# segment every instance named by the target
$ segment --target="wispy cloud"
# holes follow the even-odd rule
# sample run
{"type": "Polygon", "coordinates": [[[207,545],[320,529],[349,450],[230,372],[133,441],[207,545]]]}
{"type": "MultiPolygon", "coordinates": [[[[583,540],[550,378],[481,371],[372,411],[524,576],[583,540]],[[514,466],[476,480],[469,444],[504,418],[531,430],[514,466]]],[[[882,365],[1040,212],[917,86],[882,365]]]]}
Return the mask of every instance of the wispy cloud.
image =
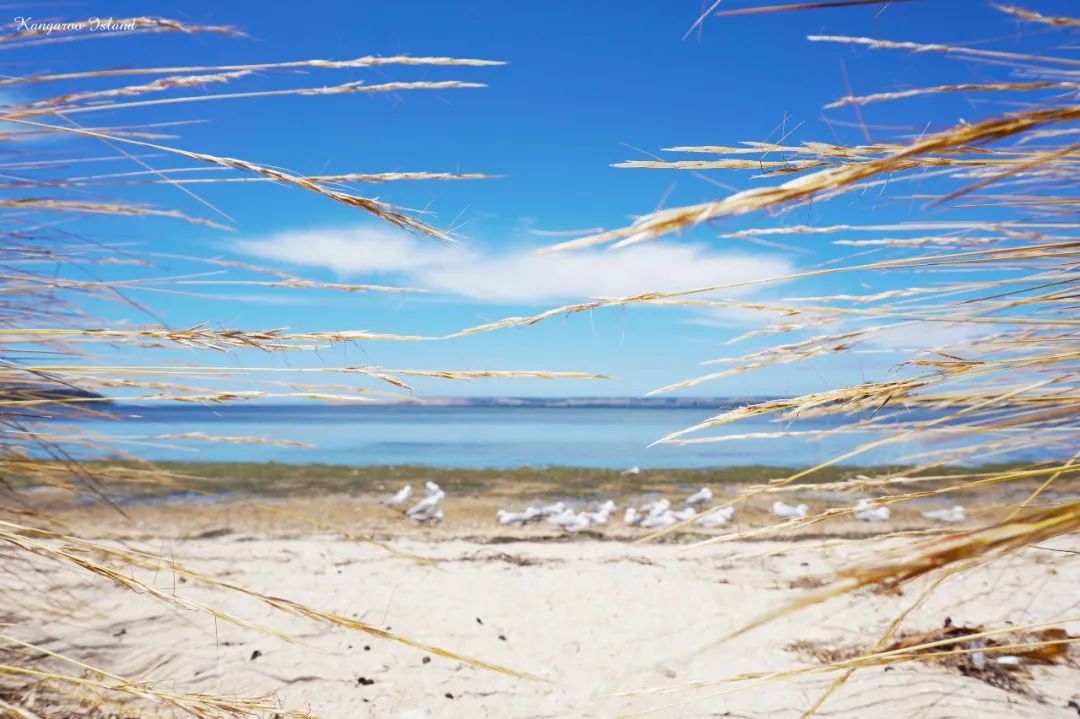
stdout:
{"type": "Polygon", "coordinates": [[[907,353],[928,352],[939,350],[977,347],[979,340],[985,341],[986,335],[985,326],[967,323],[929,322],[900,322],[892,325],[870,336],[870,344],[879,347],[907,353]]]}
{"type": "Polygon", "coordinates": [[[392,278],[433,291],[478,300],[518,304],[536,304],[595,297],[623,296],[648,291],[668,291],[772,277],[791,273],[794,267],[783,256],[720,251],[701,244],[652,243],[618,251],[600,250],[538,255],[530,249],[505,251],[473,247],[446,247],[383,227],[362,226],[353,228],[293,231],[237,242],[237,250],[254,257],[299,266],[327,269],[344,276],[392,278]]]}

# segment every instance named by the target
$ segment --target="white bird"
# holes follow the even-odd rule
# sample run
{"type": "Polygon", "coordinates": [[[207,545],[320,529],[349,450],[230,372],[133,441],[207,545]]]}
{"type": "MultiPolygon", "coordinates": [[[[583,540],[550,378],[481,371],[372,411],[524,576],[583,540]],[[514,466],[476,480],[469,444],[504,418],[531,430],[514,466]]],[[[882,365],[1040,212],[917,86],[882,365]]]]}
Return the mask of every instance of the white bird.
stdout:
{"type": "Polygon", "coordinates": [[[716,511],[708,512],[703,513],[695,522],[696,525],[705,528],[714,528],[726,524],[732,520],[736,509],[732,506],[728,506],[716,511]]]}
{"type": "Polygon", "coordinates": [[[581,513],[582,514],[575,514],[570,521],[561,525],[564,530],[572,533],[581,531],[589,527],[591,522],[585,514],[581,513]]]}
{"type": "Polygon", "coordinates": [[[612,512],[616,509],[616,504],[612,499],[608,499],[598,505],[596,511],[610,514],[612,512]]]}
{"type": "Polygon", "coordinates": [[[500,525],[513,525],[517,527],[528,524],[531,520],[538,519],[543,516],[542,512],[539,507],[528,505],[523,512],[511,512],[508,510],[500,510],[494,514],[498,519],[500,525]]]}
{"type": "Polygon", "coordinates": [[[598,525],[606,524],[612,512],[616,509],[616,503],[612,500],[608,499],[603,502],[598,504],[596,510],[591,512],[583,512],[582,515],[587,518],[590,523],[598,525]]]}
{"type": "Polygon", "coordinates": [[[405,516],[414,517],[431,513],[436,509],[439,502],[445,497],[445,493],[440,489],[434,494],[430,495],[421,500],[407,511],[405,516]]]}
{"type": "Polygon", "coordinates": [[[854,509],[854,515],[859,521],[874,522],[881,522],[886,521],[890,518],[891,514],[890,508],[886,506],[876,506],[868,500],[864,499],[860,499],[857,503],[854,509]]]}
{"type": "Polygon", "coordinates": [[[539,509],[543,517],[550,517],[562,514],[566,509],[566,505],[562,502],[556,502],[556,503],[545,506],[539,509]]]}
{"type": "Polygon", "coordinates": [[[561,514],[546,518],[548,522],[560,527],[566,531],[571,532],[578,532],[584,530],[590,525],[590,521],[588,517],[585,513],[577,513],[570,509],[567,509],[561,514]]]}
{"type": "Polygon", "coordinates": [[[624,523],[628,525],[635,526],[639,524],[644,518],[635,507],[628,507],[625,512],[624,517],[624,523]]]}
{"type": "Polygon", "coordinates": [[[789,505],[781,500],[778,500],[773,503],[771,510],[772,514],[784,518],[792,519],[793,518],[804,518],[808,512],[808,506],[805,504],[794,505],[789,505]]]}
{"type": "Polygon", "coordinates": [[[641,469],[639,466],[635,465],[621,472],[622,475],[637,475],[641,473],[641,469]]]}
{"type": "Polygon", "coordinates": [[[444,511],[440,508],[433,512],[426,514],[416,515],[411,518],[420,523],[437,524],[441,522],[444,517],[444,511]]]}
{"type": "Polygon", "coordinates": [[[671,512],[671,513],[678,521],[686,521],[693,518],[697,513],[695,509],[691,507],[687,507],[682,510],[671,512]]]}
{"type": "Polygon", "coordinates": [[[941,509],[922,512],[922,517],[944,523],[959,523],[965,521],[966,517],[964,506],[956,505],[949,509],[941,509]]]}
{"type": "Polygon", "coordinates": [[[645,517],[640,523],[643,528],[652,529],[663,529],[671,526],[675,524],[679,521],[670,511],[665,511],[655,515],[651,514],[645,517]]]}
{"type": "Polygon", "coordinates": [[[684,504],[689,505],[695,505],[704,504],[712,499],[713,495],[710,489],[706,487],[702,487],[701,489],[683,500],[684,504]]]}
{"type": "Polygon", "coordinates": [[[562,513],[546,516],[546,521],[557,526],[563,526],[577,521],[577,513],[566,507],[562,513]]]}
{"type": "Polygon", "coordinates": [[[670,501],[665,498],[660,499],[646,504],[639,509],[648,516],[657,516],[666,512],[670,509],[671,504],[670,501]]]}
{"type": "Polygon", "coordinates": [[[543,514],[541,509],[530,505],[525,508],[522,513],[525,517],[525,522],[536,520],[542,518],[543,514]]]}
{"type": "Polygon", "coordinates": [[[433,481],[428,480],[425,484],[426,492],[427,496],[432,496],[441,492],[442,492],[441,488],[438,484],[433,481]]]}
{"type": "Polygon", "coordinates": [[[411,485],[404,485],[396,494],[389,498],[380,501],[382,505],[389,507],[398,507],[405,503],[411,495],[413,490],[411,485]]]}
{"type": "Polygon", "coordinates": [[[610,512],[602,511],[597,511],[593,512],[584,512],[579,515],[583,517],[591,524],[600,525],[606,524],[609,518],[610,512]]]}
{"type": "Polygon", "coordinates": [[[527,509],[525,512],[510,512],[500,508],[497,512],[497,519],[500,524],[519,526],[526,524],[532,518],[529,514],[527,509]]]}

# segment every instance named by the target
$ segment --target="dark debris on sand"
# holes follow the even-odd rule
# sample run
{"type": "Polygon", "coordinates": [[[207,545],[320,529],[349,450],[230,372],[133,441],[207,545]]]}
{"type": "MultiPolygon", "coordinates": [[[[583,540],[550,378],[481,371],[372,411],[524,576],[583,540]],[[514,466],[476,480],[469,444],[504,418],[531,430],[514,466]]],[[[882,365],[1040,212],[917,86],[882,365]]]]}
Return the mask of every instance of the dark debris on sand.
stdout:
{"type": "Polygon", "coordinates": [[[946,640],[955,640],[985,632],[985,627],[956,625],[947,617],[942,627],[931,631],[903,633],[880,650],[874,650],[873,645],[831,646],[808,640],[800,640],[787,645],[787,650],[823,664],[831,664],[851,660],[865,655],[909,649],[914,656],[926,655],[923,661],[981,681],[995,687],[1042,702],[1046,700],[1029,686],[1032,666],[1065,663],[1076,665],[1076,659],[1070,656],[1070,636],[1064,628],[1054,627],[1029,631],[1021,631],[1005,636],[987,637],[930,647],[923,646],[946,640]],[[1003,657],[1013,657],[1015,663],[1001,663],[1003,657]],[[951,650],[964,650],[963,653],[940,655],[951,650]],[[1016,645],[1016,649],[995,649],[1016,645]],[[1022,645],[1036,645],[1025,649],[1022,645]]]}

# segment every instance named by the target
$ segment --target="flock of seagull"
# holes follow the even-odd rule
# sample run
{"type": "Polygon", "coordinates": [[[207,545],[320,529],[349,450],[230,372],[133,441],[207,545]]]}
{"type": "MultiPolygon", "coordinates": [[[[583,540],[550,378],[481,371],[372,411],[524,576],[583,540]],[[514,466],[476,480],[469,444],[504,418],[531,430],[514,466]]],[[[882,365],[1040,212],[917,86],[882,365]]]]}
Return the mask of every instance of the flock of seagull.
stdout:
{"type": "MultiPolygon", "coordinates": [[[[707,486],[702,488],[681,500],[682,509],[674,509],[671,500],[661,498],[642,505],[627,507],[623,515],[624,524],[651,530],[662,530],[679,523],[691,521],[701,528],[717,528],[734,520],[735,508],[729,505],[713,509],[706,509],[713,499],[713,493],[707,486]]],[[[498,524],[521,527],[533,522],[546,522],[570,533],[581,532],[591,527],[605,525],[617,508],[616,503],[610,499],[594,504],[593,509],[576,511],[561,501],[541,506],[529,506],[517,512],[499,508],[496,517],[498,524]]],[[[421,523],[438,524],[445,516],[439,504],[447,495],[436,482],[426,481],[425,496],[405,511],[403,515],[421,523]]],[[[866,522],[887,522],[891,516],[891,508],[861,498],[852,509],[854,518],[866,522]]],[[[957,505],[949,508],[921,512],[924,518],[941,523],[960,523],[966,520],[965,508],[957,505]]],[[[805,518],[809,512],[808,504],[791,505],[777,499],[771,506],[771,513],[779,518],[792,520],[805,518]]],[[[406,484],[394,495],[381,501],[384,506],[395,508],[404,506],[412,497],[413,487],[406,484]]]]}
{"type": "MultiPolygon", "coordinates": [[[[852,511],[853,515],[857,520],[867,522],[887,522],[891,517],[891,511],[888,506],[880,505],[864,498],[857,502],[852,511]]],[[[956,505],[950,508],[922,511],[922,516],[929,520],[941,523],[960,523],[966,521],[966,513],[963,506],[956,505]]],[[[802,519],[808,514],[809,508],[807,504],[790,505],[778,500],[772,506],[771,511],[773,515],[787,519],[802,519]]]]}
{"type": "Polygon", "coordinates": [[[562,502],[558,502],[540,507],[530,506],[519,512],[513,512],[501,509],[496,514],[497,520],[501,525],[522,526],[534,521],[543,521],[559,527],[568,532],[580,532],[589,527],[606,524],[616,507],[615,502],[610,499],[595,505],[592,511],[575,511],[562,502]]]}
{"type": "MultiPolygon", "coordinates": [[[[435,524],[441,522],[445,515],[439,504],[446,495],[445,491],[436,483],[428,480],[425,484],[425,497],[417,502],[403,513],[410,518],[420,523],[435,524]]],[[[385,506],[394,508],[403,506],[412,497],[413,489],[411,485],[406,485],[394,495],[380,502],[385,506]]]]}

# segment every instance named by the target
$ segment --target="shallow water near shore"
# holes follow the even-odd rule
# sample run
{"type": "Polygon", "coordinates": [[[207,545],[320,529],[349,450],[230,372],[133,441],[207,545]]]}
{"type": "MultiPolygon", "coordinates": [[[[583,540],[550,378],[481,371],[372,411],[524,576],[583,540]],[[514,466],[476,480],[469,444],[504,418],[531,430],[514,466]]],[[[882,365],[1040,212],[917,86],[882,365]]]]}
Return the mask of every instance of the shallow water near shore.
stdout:
{"type": "MultiPolygon", "coordinates": [[[[799,436],[687,445],[649,445],[665,435],[694,425],[722,411],[711,407],[461,406],[392,405],[370,406],[278,405],[236,405],[232,406],[120,407],[108,409],[114,418],[87,419],[84,426],[118,441],[116,447],[153,460],[187,460],[245,462],[322,463],[348,465],[421,465],[434,467],[491,468],[567,466],[598,468],[701,468],[749,465],[811,466],[828,460],[860,443],[883,436],[870,431],[816,439],[799,436]],[[186,433],[239,437],[257,437],[306,443],[305,447],[213,442],[160,436],[186,433]]],[[[828,417],[783,424],[757,418],[708,430],[708,435],[835,429],[839,419],[828,417]]],[[[948,445],[943,442],[908,441],[890,444],[858,455],[858,464],[903,464],[910,455],[948,445]]],[[[994,456],[992,461],[1011,462],[1046,458],[1045,447],[1038,452],[1021,450],[994,456]]],[[[926,412],[910,412],[910,420],[929,418],[926,412]]]]}

